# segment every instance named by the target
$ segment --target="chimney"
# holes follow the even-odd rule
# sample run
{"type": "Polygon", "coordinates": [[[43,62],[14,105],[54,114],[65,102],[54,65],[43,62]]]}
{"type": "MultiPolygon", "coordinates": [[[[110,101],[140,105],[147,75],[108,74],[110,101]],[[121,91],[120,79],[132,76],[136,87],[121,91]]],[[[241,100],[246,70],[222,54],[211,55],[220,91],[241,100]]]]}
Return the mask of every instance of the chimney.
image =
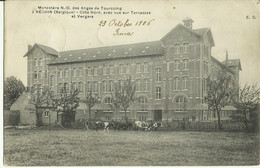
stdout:
{"type": "Polygon", "coordinates": [[[192,23],[194,22],[190,17],[186,17],[186,18],[182,20],[184,24],[184,26],[192,30],[192,23]]]}
{"type": "Polygon", "coordinates": [[[228,51],[226,51],[226,67],[228,67],[228,51]]]}
{"type": "Polygon", "coordinates": [[[32,46],[33,45],[28,45],[28,51],[31,50],[32,46]]]}

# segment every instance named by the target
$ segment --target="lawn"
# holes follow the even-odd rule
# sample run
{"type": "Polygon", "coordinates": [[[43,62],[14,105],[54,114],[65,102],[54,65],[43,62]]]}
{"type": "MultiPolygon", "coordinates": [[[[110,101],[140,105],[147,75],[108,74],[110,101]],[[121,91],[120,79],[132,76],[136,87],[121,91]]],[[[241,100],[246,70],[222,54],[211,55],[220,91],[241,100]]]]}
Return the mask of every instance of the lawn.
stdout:
{"type": "Polygon", "coordinates": [[[114,131],[106,132],[100,131],[72,130],[36,130],[38,129],[28,130],[4,129],[4,161],[5,165],[16,166],[91,166],[95,165],[100,166],[106,165],[107,166],[168,166],[166,165],[174,166],[179,165],[186,166],[191,165],[195,166],[200,165],[206,166],[211,165],[254,165],[259,163],[259,156],[258,135],[253,133],[221,132],[174,132],[158,131],[154,132],[132,131],[114,131]]]}

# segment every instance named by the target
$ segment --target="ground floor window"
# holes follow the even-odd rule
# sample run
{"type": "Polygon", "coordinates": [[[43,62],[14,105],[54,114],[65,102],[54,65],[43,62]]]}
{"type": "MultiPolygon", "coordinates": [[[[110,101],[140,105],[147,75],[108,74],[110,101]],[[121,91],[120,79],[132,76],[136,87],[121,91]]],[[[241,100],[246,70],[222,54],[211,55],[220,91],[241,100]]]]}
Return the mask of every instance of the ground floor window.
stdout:
{"type": "Polygon", "coordinates": [[[45,113],[45,117],[49,117],[49,111],[45,111],[44,115],[45,113]]]}

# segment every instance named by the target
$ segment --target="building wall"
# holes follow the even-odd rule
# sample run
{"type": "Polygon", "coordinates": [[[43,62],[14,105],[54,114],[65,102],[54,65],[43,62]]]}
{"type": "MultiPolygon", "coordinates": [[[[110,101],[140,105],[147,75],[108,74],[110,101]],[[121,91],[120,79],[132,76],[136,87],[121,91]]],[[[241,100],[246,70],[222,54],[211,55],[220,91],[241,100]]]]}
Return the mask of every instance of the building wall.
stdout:
{"type": "MultiPolygon", "coordinates": [[[[127,114],[130,119],[134,119],[153,120],[161,110],[163,119],[179,119],[187,117],[196,120],[205,120],[205,110],[196,110],[192,108],[199,104],[204,103],[204,98],[207,94],[207,87],[206,78],[210,75],[216,75],[218,70],[224,68],[213,61],[211,55],[211,49],[213,46],[208,32],[202,37],[190,32],[189,30],[181,28],[177,28],[166,37],[162,39],[164,51],[164,55],[150,56],[149,55],[140,57],[128,58],[109,59],[98,61],[93,61],[52,65],[46,65],[53,58],[41,50],[36,48],[28,58],[28,85],[41,84],[44,86],[49,86],[55,95],[59,93],[59,87],[66,82],[71,89],[75,83],[78,88],[82,88],[79,95],[80,99],[84,99],[91,83],[92,87],[97,83],[97,93],[101,99],[101,104],[104,104],[106,98],[111,96],[109,89],[109,82],[113,80],[113,84],[120,80],[124,80],[129,77],[134,81],[141,80],[142,86],[147,78],[148,82],[148,90],[144,91],[144,87],[139,91],[135,92],[137,97],[145,97],[148,101],[143,110],[139,103],[129,108],[129,112],[127,114]],[[37,79],[32,79],[34,71],[47,70],[48,74],[47,78],[37,79]],[[44,62],[43,66],[32,66],[34,58],[38,59],[42,58],[44,62]],[[130,68],[129,73],[120,73],[120,67],[127,64],[130,68]],[[156,88],[161,87],[161,99],[156,99],[156,88]],[[161,69],[161,79],[157,82],[156,75],[158,67],[161,69]],[[105,73],[104,66],[108,67],[112,66],[113,73],[105,73]],[[141,64],[142,72],[138,72],[138,64],[141,64]],[[187,101],[181,104],[177,102],[180,99],[187,101]],[[148,67],[146,72],[143,71],[146,64],[148,67]],[[107,82],[107,89],[104,88],[104,82],[107,82]],[[177,88],[176,84],[177,78],[179,82],[177,88]],[[184,88],[184,81],[186,81],[186,88],[184,88]],[[183,50],[181,53],[181,46],[183,50]],[[93,69],[96,67],[97,71],[93,69]],[[176,68],[178,63],[178,68],[176,68]]],[[[116,113],[107,111],[104,109],[94,109],[92,116],[103,120],[116,119],[124,118],[124,113],[120,111],[116,113]]],[[[80,109],[76,114],[76,119],[88,119],[87,109],[80,109]]],[[[210,118],[207,115],[206,119],[210,118]]]]}

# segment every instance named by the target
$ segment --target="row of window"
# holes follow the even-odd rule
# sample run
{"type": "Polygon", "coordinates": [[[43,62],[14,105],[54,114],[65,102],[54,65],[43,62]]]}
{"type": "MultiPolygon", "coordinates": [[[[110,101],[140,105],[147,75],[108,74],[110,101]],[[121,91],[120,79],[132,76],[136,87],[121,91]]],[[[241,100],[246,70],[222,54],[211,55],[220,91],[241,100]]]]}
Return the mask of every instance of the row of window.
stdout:
{"type": "Polygon", "coordinates": [[[43,62],[42,59],[42,58],[37,59],[36,57],[33,61],[33,66],[42,66],[43,63],[41,62],[43,62]]]}
{"type": "Polygon", "coordinates": [[[179,54],[180,53],[186,53],[190,52],[189,49],[189,44],[188,43],[184,43],[182,44],[179,43],[175,44],[174,48],[175,46],[175,53],[179,54]]]}
{"type": "Polygon", "coordinates": [[[48,72],[46,69],[45,71],[39,70],[41,71],[36,72],[38,71],[34,71],[34,76],[33,74],[34,78],[35,79],[48,78],[48,72]]]}

